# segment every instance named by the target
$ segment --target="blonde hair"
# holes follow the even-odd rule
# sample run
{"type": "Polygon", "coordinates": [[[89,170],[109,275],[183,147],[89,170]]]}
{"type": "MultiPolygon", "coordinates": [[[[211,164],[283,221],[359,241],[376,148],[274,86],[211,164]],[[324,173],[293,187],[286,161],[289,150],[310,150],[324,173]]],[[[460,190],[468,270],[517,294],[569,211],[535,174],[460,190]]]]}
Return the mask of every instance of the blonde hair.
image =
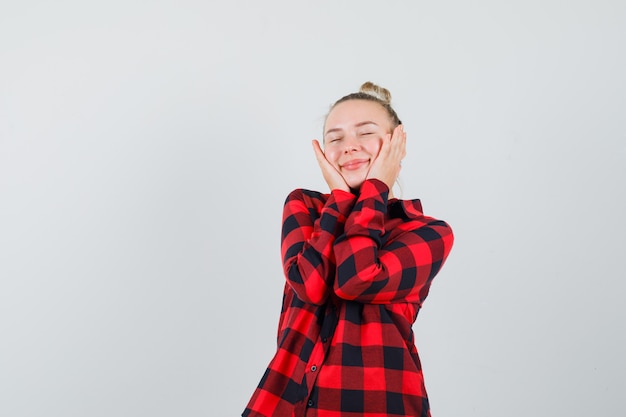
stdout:
{"type": "Polygon", "coordinates": [[[351,100],[363,100],[372,101],[378,103],[387,111],[392,123],[392,129],[396,127],[402,123],[395,111],[391,105],[391,94],[388,90],[369,81],[362,84],[358,92],[349,94],[336,101],[331,107],[329,112],[340,103],[351,100]]]}

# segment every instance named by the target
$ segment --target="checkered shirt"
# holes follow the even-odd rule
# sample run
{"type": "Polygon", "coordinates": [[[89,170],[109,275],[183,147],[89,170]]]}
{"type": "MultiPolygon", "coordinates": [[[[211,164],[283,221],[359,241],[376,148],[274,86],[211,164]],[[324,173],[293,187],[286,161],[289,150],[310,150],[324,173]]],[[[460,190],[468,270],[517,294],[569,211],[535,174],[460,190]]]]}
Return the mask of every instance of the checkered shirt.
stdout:
{"type": "Polygon", "coordinates": [[[339,190],[327,194],[299,189],[289,195],[284,206],[281,247],[286,281],[278,329],[277,351],[242,415],[246,417],[298,417],[302,416],[337,417],[430,416],[430,409],[412,329],[417,314],[428,293],[432,279],[440,270],[452,247],[454,234],[445,222],[423,215],[420,200],[388,200],[389,189],[382,181],[371,179],[364,182],[358,195],[339,190]]]}

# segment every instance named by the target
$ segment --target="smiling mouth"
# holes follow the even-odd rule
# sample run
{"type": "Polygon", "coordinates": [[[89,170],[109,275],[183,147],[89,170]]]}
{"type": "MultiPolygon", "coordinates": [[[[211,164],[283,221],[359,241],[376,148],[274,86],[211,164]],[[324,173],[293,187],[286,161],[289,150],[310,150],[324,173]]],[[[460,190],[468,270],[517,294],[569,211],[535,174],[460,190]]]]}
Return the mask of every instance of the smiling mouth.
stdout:
{"type": "Polygon", "coordinates": [[[346,163],[341,166],[342,169],[347,170],[355,170],[361,168],[363,165],[368,163],[368,159],[359,159],[357,160],[353,160],[346,163]]]}

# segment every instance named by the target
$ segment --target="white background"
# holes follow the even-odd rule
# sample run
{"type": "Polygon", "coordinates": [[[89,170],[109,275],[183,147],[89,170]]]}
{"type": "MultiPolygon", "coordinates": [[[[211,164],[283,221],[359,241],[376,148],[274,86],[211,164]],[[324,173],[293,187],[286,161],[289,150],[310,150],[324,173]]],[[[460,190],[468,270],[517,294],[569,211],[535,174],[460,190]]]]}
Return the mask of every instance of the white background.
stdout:
{"type": "Polygon", "coordinates": [[[624,235],[626,231],[626,3],[620,0],[432,1],[112,1],[102,2],[70,1],[3,1],[0,7],[0,415],[10,417],[235,416],[241,413],[273,353],[283,282],[279,251],[280,219],[285,196],[295,187],[325,190],[309,141],[318,135],[330,104],[368,79],[388,88],[409,135],[408,154],[402,170],[403,197],[422,199],[426,214],[449,221],[455,231],[456,243],[414,327],[434,416],[622,416],[626,366],[624,235]]]}

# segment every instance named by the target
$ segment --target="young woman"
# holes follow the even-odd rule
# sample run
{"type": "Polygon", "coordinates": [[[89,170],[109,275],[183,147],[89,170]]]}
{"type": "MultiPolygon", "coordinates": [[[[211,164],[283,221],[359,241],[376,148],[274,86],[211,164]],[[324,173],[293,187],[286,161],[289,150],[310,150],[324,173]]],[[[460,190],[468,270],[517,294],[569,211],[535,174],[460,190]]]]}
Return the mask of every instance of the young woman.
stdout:
{"type": "Polygon", "coordinates": [[[405,153],[406,133],[391,104],[388,90],[366,82],[359,91],[339,99],[331,108],[324,125],[323,151],[318,141],[313,140],[314,151],[330,193],[298,189],[290,193],[284,205],[281,248],[286,282],[278,330],[277,351],[243,413],[244,417],[357,416],[430,416],[430,410],[412,330],[418,312],[427,295],[433,278],[440,270],[452,247],[454,234],[445,222],[423,215],[420,200],[401,200],[393,197],[392,188],[398,176],[405,153]]]}

